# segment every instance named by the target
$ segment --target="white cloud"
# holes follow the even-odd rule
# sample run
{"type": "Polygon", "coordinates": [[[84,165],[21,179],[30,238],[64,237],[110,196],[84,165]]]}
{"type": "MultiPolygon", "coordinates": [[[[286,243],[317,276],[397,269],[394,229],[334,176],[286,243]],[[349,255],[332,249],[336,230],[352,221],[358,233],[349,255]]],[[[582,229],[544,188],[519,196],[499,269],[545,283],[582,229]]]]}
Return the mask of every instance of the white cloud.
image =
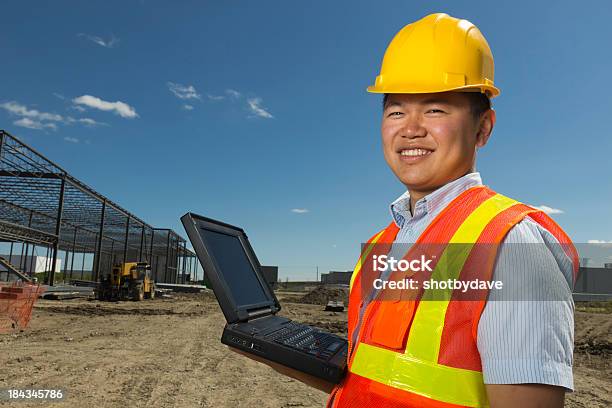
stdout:
{"type": "Polygon", "coordinates": [[[100,123],[90,118],[82,118],[78,120],[79,122],[84,124],[88,126],[94,126],[100,123]]]}
{"type": "Polygon", "coordinates": [[[102,38],[98,36],[90,35],[82,33],[79,33],[78,36],[87,38],[89,40],[100,46],[107,48],[113,48],[119,41],[120,40],[113,35],[112,34],[110,39],[109,40],[105,40],[102,38]]]}
{"type": "Polygon", "coordinates": [[[241,97],[241,93],[235,90],[231,89],[226,89],[225,93],[232,97],[237,99],[241,97]]]}
{"type": "Polygon", "coordinates": [[[225,96],[221,95],[217,95],[207,94],[208,99],[215,101],[221,100],[225,99],[225,96]]]}
{"type": "Polygon", "coordinates": [[[167,83],[168,88],[174,95],[180,99],[201,99],[201,95],[197,93],[197,91],[193,85],[184,85],[172,82],[167,83]]]}
{"type": "Polygon", "coordinates": [[[70,108],[75,110],[79,112],[85,112],[86,110],[87,109],[82,106],[78,105],[72,105],[70,108]]]}
{"type": "Polygon", "coordinates": [[[181,107],[185,110],[186,110],[190,111],[194,109],[193,105],[185,104],[181,107]]]}
{"type": "MultiPolygon", "coordinates": [[[[248,117],[259,117],[267,119],[271,119],[275,117],[266,109],[262,105],[262,99],[258,97],[252,97],[246,99],[247,104],[247,108],[251,115],[248,117]]],[[[243,94],[237,90],[229,88],[224,91],[227,96],[223,95],[206,94],[209,100],[216,101],[224,100],[237,101],[242,101],[243,94]]]]}
{"type": "Polygon", "coordinates": [[[249,107],[250,111],[257,116],[264,118],[269,119],[273,118],[273,115],[271,114],[266,110],[262,107],[260,105],[262,101],[261,98],[251,98],[247,100],[249,107]]]}
{"type": "Polygon", "coordinates": [[[11,101],[0,104],[0,108],[6,109],[9,113],[19,116],[30,118],[34,120],[43,121],[62,121],[63,117],[58,114],[49,113],[45,112],[41,112],[35,109],[29,109],[24,105],[19,104],[19,102],[11,101]]]}
{"type": "Polygon", "coordinates": [[[47,129],[56,130],[57,126],[55,122],[62,122],[64,119],[61,115],[53,113],[44,112],[34,109],[30,109],[26,106],[14,101],[10,101],[0,104],[0,108],[4,109],[12,115],[18,116],[19,118],[13,122],[14,125],[31,129],[40,130],[47,129]]]}
{"type": "Polygon", "coordinates": [[[309,211],[308,209],[304,208],[294,208],[290,211],[294,213],[301,214],[308,213],[309,211]]]}
{"type": "Polygon", "coordinates": [[[78,138],[70,137],[64,137],[64,140],[71,143],[79,143],[79,139],[78,138]]]}
{"type": "Polygon", "coordinates": [[[48,129],[57,130],[57,127],[55,123],[41,122],[37,120],[33,120],[27,117],[20,118],[22,119],[14,121],[14,125],[31,129],[40,130],[48,128],[48,129]]]}
{"type": "Polygon", "coordinates": [[[108,126],[108,124],[103,122],[99,122],[93,119],[89,118],[81,118],[76,121],[84,125],[89,127],[102,126],[108,126]]]}
{"type": "Polygon", "coordinates": [[[559,214],[563,214],[564,212],[563,210],[554,208],[545,205],[541,205],[539,206],[534,206],[534,208],[536,208],[550,215],[559,214]]]}
{"type": "Polygon", "coordinates": [[[65,117],[58,114],[39,111],[35,109],[30,109],[26,106],[14,101],[11,101],[0,104],[0,108],[3,108],[11,114],[21,118],[13,122],[17,126],[38,130],[48,129],[57,130],[59,124],[66,124],[70,125],[74,123],[79,123],[89,127],[104,125],[108,125],[105,123],[96,121],[90,118],[82,118],[76,119],[70,116],[65,117]]]}
{"type": "Polygon", "coordinates": [[[59,99],[64,100],[66,99],[65,96],[59,93],[55,93],[54,91],[53,95],[59,99]]]}
{"type": "Polygon", "coordinates": [[[587,243],[590,244],[612,244],[612,241],[599,240],[595,239],[593,240],[587,240],[587,243]]]}
{"type": "Polygon", "coordinates": [[[97,97],[89,95],[83,95],[71,100],[77,105],[83,105],[104,111],[111,111],[120,116],[124,118],[135,118],[139,116],[136,112],[135,109],[126,103],[119,101],[111,102],[105,101],[97,97]]]}

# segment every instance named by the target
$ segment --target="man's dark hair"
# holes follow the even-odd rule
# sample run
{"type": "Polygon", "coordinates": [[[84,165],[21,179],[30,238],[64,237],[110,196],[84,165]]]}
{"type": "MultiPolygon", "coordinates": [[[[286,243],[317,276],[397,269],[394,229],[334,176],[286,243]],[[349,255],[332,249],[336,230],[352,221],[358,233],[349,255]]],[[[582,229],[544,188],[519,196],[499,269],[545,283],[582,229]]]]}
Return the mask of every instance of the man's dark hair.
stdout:
{"type": "MultiPolygon", "coordinates": [[[[469,99],[471,107],[471,111],[475,119],[479,119],[482,114],[490,109],[491,109],[491,102],[489,97],[485,93],[477,92],[463,92],[469,99]]],[[[386,106],[389,94],[384,94],[382,105],[384,110],[386,106]]]]}

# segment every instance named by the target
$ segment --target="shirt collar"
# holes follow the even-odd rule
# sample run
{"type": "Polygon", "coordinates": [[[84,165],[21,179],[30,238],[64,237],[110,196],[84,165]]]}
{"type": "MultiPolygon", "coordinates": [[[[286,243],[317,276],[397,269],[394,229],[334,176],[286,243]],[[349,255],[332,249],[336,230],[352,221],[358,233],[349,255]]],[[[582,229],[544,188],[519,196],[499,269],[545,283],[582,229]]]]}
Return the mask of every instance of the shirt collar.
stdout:
{"type": "Polygon", "coordinates": [[[481,177],[479,172],[471,172],[453,181],[448,183],[422,198],[416,202],[415,206],[414,215],[410,211],[410,195],[408,190],[390,204],[390,211],[396,225],[401,228],[405,221],[415,217],[420,217],[430,213],[431,217],[440,211],[457,196],[471,187],[482,185],[481,177]]]}

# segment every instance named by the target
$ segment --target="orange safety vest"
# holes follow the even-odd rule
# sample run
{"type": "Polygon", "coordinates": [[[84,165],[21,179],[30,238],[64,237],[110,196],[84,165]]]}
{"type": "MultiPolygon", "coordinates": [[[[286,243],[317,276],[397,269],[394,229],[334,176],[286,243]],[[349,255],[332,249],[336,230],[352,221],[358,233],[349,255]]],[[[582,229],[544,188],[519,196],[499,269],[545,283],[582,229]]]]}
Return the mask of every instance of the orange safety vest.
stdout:
{"type": "MultiPolygon", "coordinates": [[[[347,376],[332,392],[328,401],[328,407],[340,408],[401,407],[477,407],[488,406],[477,343],[477,328],[487,296],[474,300],[457,300],[455,291],[449,290],[448,300],[433,300],[421,301],[431,294],[425,288],[417,298],[379,301],[379,295],[365,307],[359,332],[355,333],[364,296],[360,275],[372,269],[371,262],[364,262],[373,255],[386,253],[400,229],[393,223],[372,237],[364,247],[351,279],[348,314],[349,355],[347,376]]],[[[570,239],[560,227],[543,212],[496,193],[485,186],[471,187],[457,197],[436,217],[419,237],[415,244],[435,244],[439,262],[444,268],[434,268],[431,278],[460,279],[467,277],[491,281],[498,246],[509,230],[527,215],[550,232],[558,240],[565,252],[573,261],[575,280],[578,269],[577,253],[570,239]],[[450,244],[456,243],[466,249],[442,262],[450,244]]]]}

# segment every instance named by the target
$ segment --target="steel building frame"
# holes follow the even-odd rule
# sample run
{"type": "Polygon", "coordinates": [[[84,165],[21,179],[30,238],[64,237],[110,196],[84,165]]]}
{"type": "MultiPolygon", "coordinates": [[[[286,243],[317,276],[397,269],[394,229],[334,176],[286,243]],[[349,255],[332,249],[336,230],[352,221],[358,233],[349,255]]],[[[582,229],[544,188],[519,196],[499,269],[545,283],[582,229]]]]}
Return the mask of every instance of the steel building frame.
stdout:
{"type": "Polygon", "coordinates": [[[75,178],[55,163],[4,130],[0,130],[0,241],[10,243],[12,253],[13,243],[21,243],[21,259],[31,249],[32,255],[35,247],[46,247],[52,258],[45,279],[48,284],[53,285],[58,272],[56,262],[60,251],[65,251],[65,261],[62,266],[63,272],[73,278],[75,254],[93,254],[93,265],[91,276],[80,276],[81,280],[99,281],[116,262],[145,261],[151,263],[153,276],[156,281],[166,283],[184,283],[186,274],[197,270],[195,254],[186,247],[186,240],[170,229],[155,228],[75,178]]]}

